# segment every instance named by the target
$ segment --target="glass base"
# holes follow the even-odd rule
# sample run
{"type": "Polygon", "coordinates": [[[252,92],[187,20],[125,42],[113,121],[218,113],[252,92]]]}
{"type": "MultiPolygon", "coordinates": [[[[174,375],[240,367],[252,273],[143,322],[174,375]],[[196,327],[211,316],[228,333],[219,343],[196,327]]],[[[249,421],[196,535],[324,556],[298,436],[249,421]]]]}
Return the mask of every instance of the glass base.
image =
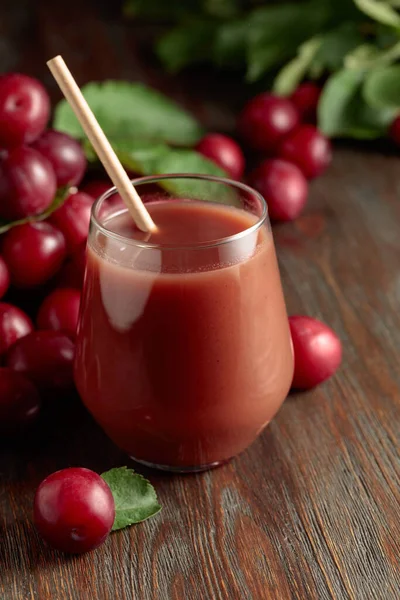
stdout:
{"type": "Polygon", "coordinates": [[[202,465],[194,466],[172,466],[161,464],[152,463],[144,460],[135,458],[134,456],[129,456],[132,460],[149,468],[179,474],[184,474],[197,473],[205,471],[216,468],[225,464],[229,461],[227,460],[218,461],[211,463],[202,465]]]}

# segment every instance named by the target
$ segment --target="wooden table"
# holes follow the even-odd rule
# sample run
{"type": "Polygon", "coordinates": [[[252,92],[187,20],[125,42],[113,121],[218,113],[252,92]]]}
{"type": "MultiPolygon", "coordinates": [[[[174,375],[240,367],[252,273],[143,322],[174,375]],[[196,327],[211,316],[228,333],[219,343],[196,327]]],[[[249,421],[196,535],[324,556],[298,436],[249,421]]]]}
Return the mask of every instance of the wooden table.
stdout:
{"type": "MultiPolygon", "coordinates": [[[[339,374],[313,392],[289,397],[276,419],[249,451],[222,468],[200,475],[182,477],[146,472],[156,488],[164,511],[154,519],[111,536],[102,549],[74,558],[53,552],[43,545],[30,523],[34,490],[45,475],[70,465],[82,465],[100,472],[128,461],[91,420],[75,398],[55,399],[41,426],[41,433],[0,448],[0,600],[228,600],[328,600],[398,600],[400,596],[400,495],[399,460],[400,404],[400,189],[399,158],[380,152],[338,147],[330,172],[312,185],[311,199],[303,216],[295,223],[274,228],[289,313],[305,313],[324,319],[338,332],[344,344],[344,362],[339,374]]],[[[43,62],[56,53],[63,52],[79,82],[110,77],[139,79],[163,89],[191,108],[210,128],[231,129],[240,99],[241,82],[199,73],[170,80],[147,58],[139,58],[136,29],[119,21],[119,7],[112,2],[36,2],[3,0],[0,11],[0,70],[17,69],[42,78],[56,99],[59,95],[43,62]]]]}

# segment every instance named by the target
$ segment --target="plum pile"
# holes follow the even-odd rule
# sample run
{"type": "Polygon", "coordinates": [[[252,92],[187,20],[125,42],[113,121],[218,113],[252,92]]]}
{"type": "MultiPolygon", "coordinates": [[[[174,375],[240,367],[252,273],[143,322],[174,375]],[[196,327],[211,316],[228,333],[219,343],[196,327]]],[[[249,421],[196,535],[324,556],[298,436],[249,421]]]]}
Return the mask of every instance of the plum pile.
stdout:
{"type": "Polygon", "coordinates": [[[86,171],[86,159],[80,144],[69,135],[47,128],[50,116],[50,102],[48,94],[40,82],[26,75],[13,73],[0,76],[0,218],[2,227],[0,262],[0,350],[2,365],[0,371],[0,426],[3,431],[13,432],[34,420],[39,411],[43,390],[67,389],[73,386],[72,371],[75,333],[77,324],[84,267],[84,255],[93,196],[77,189],[86,171]],[[22,303],[28,307],[26,313],[18,299],[39,294],[40,301],[39,309],[29,310],[30,301],[22,303]],[[53,202],[61,189],[67,198],[58,209],[51,211],[53,202]]]}

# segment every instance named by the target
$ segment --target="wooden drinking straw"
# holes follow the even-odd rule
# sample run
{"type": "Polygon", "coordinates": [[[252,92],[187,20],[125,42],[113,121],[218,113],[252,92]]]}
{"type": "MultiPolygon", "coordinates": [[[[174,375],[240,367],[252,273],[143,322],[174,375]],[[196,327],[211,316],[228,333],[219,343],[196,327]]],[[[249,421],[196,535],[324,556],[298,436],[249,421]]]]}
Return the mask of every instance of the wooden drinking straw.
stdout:
{"type": "Polygon", "coordinates": [[[99,158],[126,205],[138,228],[144,232],[150,232],[155,230],[156,226],[115,153],[84,97],[62,57],[57,55],[46,63],[76,116],[99,158]]]}

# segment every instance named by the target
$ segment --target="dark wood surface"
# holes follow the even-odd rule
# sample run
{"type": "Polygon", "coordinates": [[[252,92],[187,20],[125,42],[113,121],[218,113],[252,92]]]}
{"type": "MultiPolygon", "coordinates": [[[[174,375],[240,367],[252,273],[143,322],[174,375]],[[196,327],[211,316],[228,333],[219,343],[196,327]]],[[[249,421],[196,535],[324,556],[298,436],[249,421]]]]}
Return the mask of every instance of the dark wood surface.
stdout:
{"type": "MultiPolygon", "coordinates": [[[[331,600],[398,600],[400,596],[400,483],[399,471],[400,411],[400,157],[348,147],[336,149],[333,166],[325,176],[313,183],[310,201],[304,215],[294,224],[275,227],[275,236],[289,312],[309,314],[323,319],[337,331],[344,343],[344,363],[338,375],[315,391],[289,397],[275,420],[249,451],[222,468],[201,475],[181,477],[148,472],[164,508],[160,516],[112,536],[101,549],[80,557],[64,556],[45,548],[32,527],[31,512],[34,490],[45,475],[66,466],[81,465],[100,471],[127,463],[127,458],[110,443],[74,398],[54,398],[40,427],[23,441],[0,444],[0,600],[260,600],[331,600]]],[[[138,37],[147,33],[120,21],[118,2],[39,2],[2,0],[0,11],[0,71],[17,69],[42,78],[56,99],[59,95],[43,63],[54,54],[63,53],[79,82],[110,77],[142,80],[162,89],[193,110],[209,128],[230,129],[243,92],[241,81],[204,73],[188,75],[170,80],[138,48],[138,37]]]]}

